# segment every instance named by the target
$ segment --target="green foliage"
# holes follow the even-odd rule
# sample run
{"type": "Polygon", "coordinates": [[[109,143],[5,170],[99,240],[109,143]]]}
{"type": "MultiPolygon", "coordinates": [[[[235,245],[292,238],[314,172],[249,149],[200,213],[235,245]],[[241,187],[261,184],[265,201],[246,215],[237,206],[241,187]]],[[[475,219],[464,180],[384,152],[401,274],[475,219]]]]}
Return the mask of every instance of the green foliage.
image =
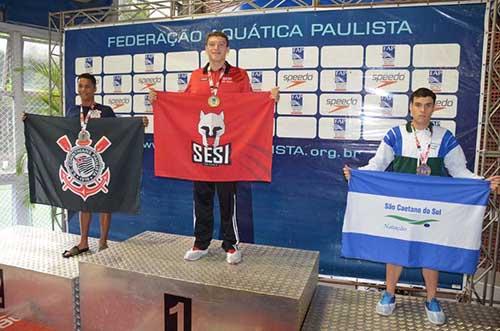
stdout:
{"type": "Polygon", "coordinates": [[[122,7],[120,15],[118,20],[128,20],[126,21],[135,20],[142,20],[150,18],[150,11],[151,5],[147,3],[140,3],[140,1],[134,0],[122,0],[121,3],[123,5],[131,5],[128,7],[122,7]]]}
{"type": "MultiPolygon", "coordinates": [[[[42,81],[47,82],[46,87],[32,91],[25,91],[24,96],[25,100],[25,104],[33,104],[40,105],[36,110],[37,113],[42,115],[57,116],[62,116],[63,114],[61,104],[62,74],[61,76],[61,66],[53,64],[50,72],[48,63],[31,60],[23,67],[14,69],[15,71],[23,73],[25,75],[30,74],[42,81]],[[49,89],[51,83],[53,84],[52,95],[51,99],[49,89]]],[[[27,154],[25,150],[16,161],[16,174],[22,177],[25,173],[27,158],[27,154]]],[[[36,205],[30,204],[29,194],[26,194],[23,200],[25,205],[29,208],[32,208],[36,205]]]]}
{"type": "Polygon", "coordinates": [[[51,72],[49,72],[49,64],[32,60],[24,67],[16,69],[24,74],[31,74],[47,83],[46,87],[32,92],[25,92],[26,104],[31,104],[31,103],[43,105],[37,109],[37,113],[43,115],[58,116],[62,116],[61,99],[62,80],[61,69],[58,65],[53,64],[51,68],[51,72]],[[52,82],[53,86],[52,93],[52,98],[50,98],[50,94],[49,87],[52,82]]]}

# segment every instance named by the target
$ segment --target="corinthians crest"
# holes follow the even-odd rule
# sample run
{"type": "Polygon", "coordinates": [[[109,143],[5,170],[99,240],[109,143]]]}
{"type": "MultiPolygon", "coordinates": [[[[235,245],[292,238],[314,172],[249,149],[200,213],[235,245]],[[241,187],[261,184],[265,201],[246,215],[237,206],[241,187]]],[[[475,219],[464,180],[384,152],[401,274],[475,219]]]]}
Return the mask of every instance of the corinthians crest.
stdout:
{"type": "Polygon", "coordinates": [[[80,132],[75,146],[72,145],[68,137],[64,135],[57,140],[57,143],[63,151],[67,153],[64,164],[60,166],[59,173],[63,191],[69,190],[81,197],[85,202],[87,198],[101,192],[108,193],[108,186],[110,179],[110,175],[109,166],[107,169],[101,155],[111,144],[108,138],[104,136],[100,138],[94,147],[91,146],[92,142],[89,131],[83,130],[80,132]]]}

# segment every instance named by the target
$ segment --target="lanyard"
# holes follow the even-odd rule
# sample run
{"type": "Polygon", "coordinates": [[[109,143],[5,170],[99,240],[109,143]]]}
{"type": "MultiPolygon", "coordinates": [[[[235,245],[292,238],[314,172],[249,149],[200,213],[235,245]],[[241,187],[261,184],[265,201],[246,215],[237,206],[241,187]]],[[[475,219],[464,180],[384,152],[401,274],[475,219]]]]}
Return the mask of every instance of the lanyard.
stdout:
{"type": "Polygon", "coordinates": [[[426,164],[428,160],[430,151],[430,148],[432,140],[432,130],[430,140],[425,151],[422,150],[422,147],[420,142],[417,136],[415,127],[412,124],[412,130],[414,134],[416,145],[417,148],[419,153],[419,157],[418,162],[419,160],[419,165],[422,164],[426,164]]]}
{"type": "Polygon", "coordinates": [[[215,96],[217,95],[218,89],[225,73],[226,66],[224,64],[219,70],[220,73],[219,78],[216,83],[214,83],[212,75],[212,71],[210,67],[208,69],[208,78],[210,90],[212,95],[215,96]]]}
{"type": "Polygon", "coordinates": [[[95,109],[96,105],[95,103],[90,106],[86,116],[85,117],[83,111],[83,107],[84,106],[80,105],[80,121],[81,127],[83,131],[86,131],[86,126],[87,128],[88,120],[93,116],[91,116],[94,111],[95,113],[95,109]]]}
{"type": "Polygon", "coordinates": [[[90,117],[90,112],[91,114],[90,108],[86,116],[84,116],[83,111],[83,106],[80,106],[80,122],[82,131],[86,131],[86,126],[87,128],[88,121],[90,117]]]}

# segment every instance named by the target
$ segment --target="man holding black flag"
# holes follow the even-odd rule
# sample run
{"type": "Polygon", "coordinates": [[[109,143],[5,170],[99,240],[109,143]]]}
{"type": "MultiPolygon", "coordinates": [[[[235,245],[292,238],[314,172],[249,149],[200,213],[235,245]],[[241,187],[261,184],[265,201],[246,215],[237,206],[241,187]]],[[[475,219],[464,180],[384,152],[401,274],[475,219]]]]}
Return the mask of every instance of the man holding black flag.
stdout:
{"type": "MultiPolygon", "coordinates": [[[[80,117],[82,127],[87,124],[90,118],[100,118],[117,117],[111,107],[95,103],[96,81],[95,76],[85,73],[78,76],[78,93],[81,99],[81,106],[76,105],[67,111],[66,117],[71,118],[76,118],[80,117]]],[[[92,212],[82,212],[80,214],[80,229],[81,233],[80,242],[75,246],[70,249],[63,252],[63,257],[67,258],[81,254],[89,250],[88,240],[90,224],[92,219],[92,212]]],[[[103,250],[107,248],[107,242],[111,220],[111,213],[100,213],[100,228],[99,251],[103,250]]]]}
{"type": "Polygon", "coordinates": [[[81,99],[81,105],[74,106],[66,112],[66,118],[79,118],[78,130],[75,123],[66,119],[34,115],[24,115],[26,142],[28,153],[28,163],[31,201],[61,207],[70,210],[80,210],[80,223],[81,235],[80,242],[70,249],[63,252],[63,257],[68,258],[89,251],[88,240],[92,211],[100,211],[100,230],[99,251],[107,248],[107,242],[111,219],[111,211],[137,212],[139,204],[138,194],[142,169],[142,139],[138,136],[143,129],[139,126],[147,126],[148,122],[147,118],[142,118],[142,125],[129,119],[113,119],[113,129],[109,119],[117,117],[111,108],[95,102],[96,80],[93,75],[85,73],[78,76],[78,93],[81,99]],[[131,195],[121,197],[122,191],[121,184],[128,181],[131,195]],[[130,138],[128,142],[123,139],[123,134],[134,133],[130,138]],[[79,132],[74,146],[72,138],[73,132],[79,132]],[[89,119],[102,119],[101,122],[94,123],[89,119]],[[127,152],[131,152],[130,158],[125,160],[127,152]]]}

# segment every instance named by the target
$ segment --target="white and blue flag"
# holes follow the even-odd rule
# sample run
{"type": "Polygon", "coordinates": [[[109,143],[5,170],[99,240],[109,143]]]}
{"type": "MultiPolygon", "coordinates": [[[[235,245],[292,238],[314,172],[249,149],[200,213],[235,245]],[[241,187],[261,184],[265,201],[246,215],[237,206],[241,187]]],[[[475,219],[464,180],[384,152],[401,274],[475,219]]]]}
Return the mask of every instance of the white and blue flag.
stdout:
{"type": "Polygon", "coordinates": [[[346,257],[393,264],[409,267],[421,267],[450,272],[473,274],[477,266],[481,241],[482,222],[490,191],[489,183],[483,180],[430,176],[420,176],[409,174],[387,172],[352,170],[343,227],[342,242],[342,256],[346,257]]]}

